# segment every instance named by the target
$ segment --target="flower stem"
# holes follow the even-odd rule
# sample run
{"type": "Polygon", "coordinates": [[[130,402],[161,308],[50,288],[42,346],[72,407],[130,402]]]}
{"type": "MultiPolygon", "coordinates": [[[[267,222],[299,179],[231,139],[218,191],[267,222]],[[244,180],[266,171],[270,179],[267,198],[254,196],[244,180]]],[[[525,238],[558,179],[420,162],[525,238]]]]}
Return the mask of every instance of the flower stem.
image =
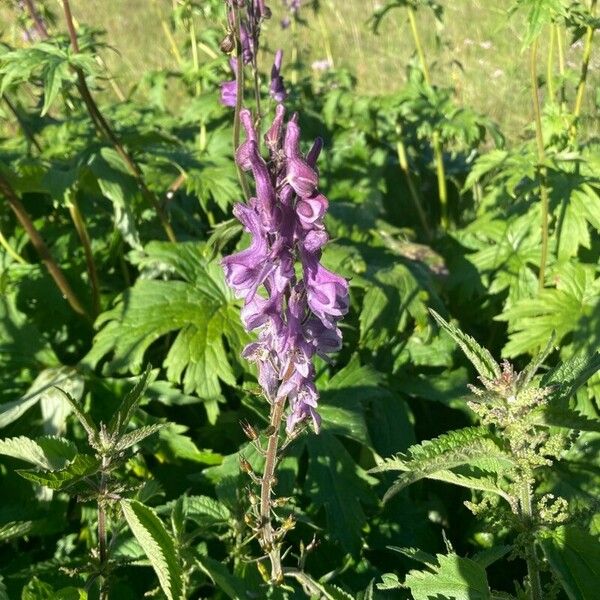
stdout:
{"type": "MultiPolygon", "coordinates": [[[[194,73],[197,78],[199,69],[199,62],[197,41],[194,20],[193,15],[190,16],[189,32],[192,55],[193,66],[194,68],[194,73]]],[[[200,81],[195,81],[195,95],[199,96],[201,92],[201,86],[200,81]]]]}
{"type": "MultiPolygon", "coordinates": [[[[98,132],[109,141],[136,181],[144,198],[152,205],[157,214],[167,236],[171,242],[177,242],[175,234],[168,220],[156,195],[151,192],[144,182],[142,171],[137,163],[125,148],[99,109],[91,93],[86,81],[85,75],[80,68],[75,67],[74,70],[77,77],[77,87],[91,119],[98,132]]],[[[75,53],[79,53],[79,45],[70,6],[69,0],[62,0],[65,17],[72,48],[75,53]]]]}
{"type": "Polygon", "coordinates": [[[63,272],[53,258],[48,247],[35,227],[25,208],[10,185],[9,181],[0,174],[0,193],[5,197],[23,228],[26,232],[40,258],[45,265],[50,275],[54,281],[62,295],[68,302],[74,311],[90,320],[91,318],[72,289],[63,272]]]}
{"type": "Polygon", "coordinates": [[[0,245],[4,248],[8,255],[9,255],[17,262],[21,264],[28,264],[12,247],[0,230],[0,245]]]}
{"type": "Polygon", "coordinates": [[[549,198],[546,183],[545,150],[541,119],[541,111],[538,93],[537,74],[537,58],[538,40],[536,39],[531,46],[530,55],[530,67],[532,99],[535,119],[537,152],[538,156],[538,165],[540,184],[541,212],[541,252],[539,274],[539,290],[543,289],[545,282],[545,271],[548,253],[548,232],[549,210],[549,198]]]}
{"type": "MultiPolygon", "coordinates": [[[[233,146],[234,156],[240,144],[240,114],[243,104],[244,82],[243,54],[241,41],[239,8],[236,3],[233,3],[234,23],[234,35],[236,51],[236,100],[233,129],[233,146]]],[[[239,181],[247,201],[250,197],[250,190],[244,173],[240,166],[235,162],[239,181]]]]}
{"type": "MultiPolygon", "coordinates": [[[[534,541],[532,540],[527,543],[525,551],[525,558],[527,566],[530,588],[530,600],[544,600],[543,592],[538,565],[538,560],[534,541]]],[[[519,502],[520,506],[520,512],[525,526],[530,530],[532,523],[532,506],[531,485],[528,479],[525,479],[521,485],[519,502]]]]}
{"type": "MultiPolygon", "coordinates": [[[[445,170],[443,159],[443,152],[439,132],[434,130],[432,137],[432,142],[438,187],[438,192],[441,211],[441,223],[444,230],[448,229],[449,225],[447,188],[445,170]]],[[[432,82],[430,73],[417,25],[415,11],[410,5],[407,9],[413,39],[425,81],[428,86],[432,88],[432,82]]]]}
{"type": "MultiPolygon", "coordinates": [[[[577,90],[573,114],[574,114],[575,119],[573,135],[576,133],[576,123],[581,111],[587,79],[589,64],[591,56],[592,46],[594,31],[594,27],[588,26],[586,29],[586,34],[582,62],[580,77],[577,90]]],[[[594,17],[597,1],[598,0],[591,0],[590,13],[594,17]]]]}
{"type": "Polygon", "coordinates": [[[271,582],[280,583],[283,578],[283,573],[281,563],[281,545],[276,541],[272,524],[271,513],[272,504],[271,499],[275,478],[281,422],[282,422],[285,403],[285,397],[274,401],[271,411],[270,424],[271,432],[268,439],[265,464],[261,484],[260,509],[260,540],[262,548],[268,554],[271,564],[271,582]]]}

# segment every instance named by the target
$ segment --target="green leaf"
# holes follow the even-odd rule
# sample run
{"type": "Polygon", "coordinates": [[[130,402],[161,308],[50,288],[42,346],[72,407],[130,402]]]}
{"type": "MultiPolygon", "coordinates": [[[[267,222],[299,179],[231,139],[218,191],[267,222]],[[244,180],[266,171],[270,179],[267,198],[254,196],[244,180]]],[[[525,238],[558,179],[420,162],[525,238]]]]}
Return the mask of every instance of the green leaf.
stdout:
{"type": "Polygon", "coordinates": [[[0,575],[0,600],[9,600],[7,589],[4,583],[3,576],[0,575]]]}
{"type": "Polygon", "coordinates": [[[95,424],[87,414],[83,410],[75,399],[67,392],[58,387],[57,388],[67,401],[86,432],[87,433],[90,444],[95,447],[98,443],[98,433],[95,424]]]}
{"type": "Polygon", "coordinates": [[[227,524],[231,516],[229,509],[222,503],[215,499],[205,496],[190,496],[185,498],[184,505],[184,509],[185,518],[190,520],[202,527],[227,524]]]}
{"type": "Polygon", "coordinates": [[[148,270],[152,264],[154,276],[164,276],[165,270],[185,280],[158,281],[141,278],[121,296],[115,307],[98,318],[97,325],[102,327],[96,338],[92,349],[85,360],[94,367],[106,354],[112,354],[110,370],[122,372],[139,372],[147,349],[156,340],[172,332],[177,332],[163,363],[168,379],[176,384],[183,380],[184,394],[196,393],[205,403],[208,416],[213,424],[218,414],[217,402],[221,397],[221,381],[235,387],[236,379],[225,345],[224,338],[237,355],[248,338],[240,322],[238,309],[231,292],[225,283],[222,270],[217,261],[206,261],[202,245],[187,243],[177,245],[154,242],[147,246],[143,264],[148,270]]]}
{"type": "Polygon", "coordinates": [[[183,597],[183,573],[174,541],[159,518],[153,510],[137,501],[121,500],[121,507],[126,520],[131,530],[145,553],[156,573],[163,591],[169,600],[178,600],[183,597]]]}
{"type": "Polygon", "coordinates": [[[424,478],[438,479],[452,483],[502,494],[503,492],[489,475],[495,476],[504,472],[514,466],[510,455],[504,452],[499,441],[485,427],[469,427],[444,434],[432,440],[428,440],[410,447],[406,453],[397,455],[374,468],[369,472],[404,471],[385,494],[383,501],[387,501],[394,495],[409,485],[424,478]],[[457,472],[452,471],[459,467],[470,467],[470,469],[457,472]]]}
{"type": "Polygon", "coordinates": [[[27,480],[54,490],[60,490],[65,489],[79,482],[86,477],[95,474],[99,467],[99,461],[95,458],[88,455],[78,454],[75,458],[62,469],[53,471],[41,472],[30,470],[17,470],[17,473],[27,480]]]}
{"type": "Polygon", "coordinates": [[[306,483],[306,490],[315,505],[324,507],[327,516],[328,528],[334,538],[340,541],[343,548],[351,552],[358,551],[361,541],[361,531],[366,519],[360,502],[374,502],[375,498],[369,486],[375,483],[374,479],[367,475],[352,459],[342,444],[332,435],[324,431],[318,435],[310,436],[306,441],[310,458],[306,483]]]}
{"type": "Polygon", "coordinates": [[[139,443],[148,437],[159,431],[161,429],[167,425],[160,423],[141,427],[123,435],[118,439],[115,445],[115,451],[119,452],[127,449],[134,445],[139,443]]]}
{"type": "Polygon", "coordinates": [[[22,436],[3,440],[0,440],[0,454],[8,456],[29,462],[43,469],[51,471],[59,470],[65,467],[66,463],[74,459],[77,453],[77,449],[70,441],[57,437],[42,437],[35,440],[22,436]]]}
{"type": "Polygon", "coordinates": [[[452,554],[453,555],[437,555],[438,566],[434,567],[432,571],[410,571],[406,577],[404,586],[410,589],[414,600],[430,600],[434,598],[450,598],[454,600],[491,600],[492,596],[487,580],[485,569],[475,561],[452,554]]]}
{"type": "Polygon", "coordinates": [[[570,600],[595,600],[598,596],[598,584],[600,580],[600,540],[579,527],[571,526],[562,526],[550,531],[540,542],[544,553],[554,573],[562,585],[570,600]]]}
{"type": "Polygon", "coordinates": [[[440,326],[447,332],[462,350],[465,355],[473,365],[479,374],[479,375],[488,379],[498,379],[501,374],[500,368],[487,349],[480,346],[472,337],[465,334],[456,326],[447,322],[436,312],[432,309],[429,310],[440,326]]]}
{"type": "Polygon", "coordinates": [[[139,380],[133,388],[122,400],[117,411],[113,416],[108,426],[108,430],[109,434],[117,439],[121,437],[125,432],[132,418],[135,411],[143,397],[148,384],[148,378],[151,371],[151,367],[149,364],[139,380]]]}
{"type": "Polygon", "coordinates": [[[0,405],[0,428],[4,427],[17,419],[37,403],[41,402],[44,427],[47,433],[54,434],[64,431],[65,420],[70,410],[61,393],[55,388],[60,387],[71,392],[74,396],[81,397],[83,390],[83,380],[76,370],[68,367],[51,367],[40,372],[26,393],[18,400],[0,405]]]}
{"type": "Polygon", "coordinates": [[[197,558],[198,564],[204,573],[214,582],[215,586],[233,600],[242,600],[254,597],[243,580],[231,574],[223,564],[206,556],[201,556],[197,558]]]}
{"type": "Polygon", "coordinates": [[[568,359],[546,373],[541,380],[541,385],[545,387],[550,386],[554,387],[552,394],[552,403],[561,406],[565,406],[569,399],[573,397],[579,388],[585,384],[600,368],[600,352],[594,351],[590,352],[584,351],[573,354],[568,359]]]}

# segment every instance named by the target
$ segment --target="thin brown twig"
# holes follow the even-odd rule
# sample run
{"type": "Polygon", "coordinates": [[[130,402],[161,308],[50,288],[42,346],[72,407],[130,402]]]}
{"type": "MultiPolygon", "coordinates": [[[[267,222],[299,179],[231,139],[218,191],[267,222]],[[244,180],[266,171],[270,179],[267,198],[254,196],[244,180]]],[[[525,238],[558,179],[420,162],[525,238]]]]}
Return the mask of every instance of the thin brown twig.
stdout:
{"type": "Polygon", "coordinates": [[[9,182],[4,176],[0,174],[0,193],[5,197],[20,223],[26,232],[37,253],[47,269],[62,295],[68,302],[74,311],[90,320],[90,316],[72,289],[61,269],[54,259],[48,247],[35,227],[24,206],[13,189],[9,182]]]}

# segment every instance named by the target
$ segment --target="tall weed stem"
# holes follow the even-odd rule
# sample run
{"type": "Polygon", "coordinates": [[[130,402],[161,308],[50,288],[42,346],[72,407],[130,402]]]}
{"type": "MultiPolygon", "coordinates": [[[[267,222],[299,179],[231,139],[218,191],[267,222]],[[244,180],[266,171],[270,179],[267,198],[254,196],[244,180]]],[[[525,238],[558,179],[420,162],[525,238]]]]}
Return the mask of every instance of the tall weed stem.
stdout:
{"type": "Polygon", "coordinates": [[[400,166],[406,178],[409,192],[428,240],[432,240],[432,235],[427,220],[418,192],[413,180],[409,165],[405,146],[402,137],[402,131],[400,125],[397,128],[398,139],[397,146],[397,153],[400,166]]]}
{"type": "Polygon", "coordinates": [[[30,240],[41,260],[44,264],[59,290],[74,311],[90,320],[91,318],[68,282],[63,272],[54,259],[48,247],[35,227],[30,217],[25,208],[7,180],[0,174],[0,192],[6,199],[21,225],[27,234],[30,240]]]}
{"type": "MultiPolygon", "coordinates": [[[[573,136],[576,134],[577,120],[580,115],[583,101],[592,49],[594,31],[594,27],[590,25],[586,29],[586,33],[583,54],[580,76],[578,85],[573,113],[575,118],[573,136]]],[[[591,0],[590,12],[592,16],[594,16],[597,4],[597,0],[591,0]]]]}
{"type": "Polygon", "coordinates": [[[548,253],[548,232],[549,210],[549,197],[546,182],[545,151],[541,118],[541,111],[538,93],[537,72],[537,59],[538,41],[536,38],[533,43],[530,50],[530,67],[532,100],[534,112],[538,161],[538,170],[541,204],[541,252],[539,274],[538,282],[540,290],[544,288],[545,280],[545,271],[548,253]]]}
{"type": "MultiPolygon", "coordinates": [[[[531,539],[527,543],[525,551],[525,555],[530,587],[530,600],[544,600],[538,565],[538,560],[535,546],[535,542],[531,539]]],[[[531,485],[527,478],[521,484],[519,503],[521,517],[525,526],[530,530],[533,515],[532,508],[531,485]]]]}
{"type": "MultiPolygon", "coordinates": [[[[440,203],[442,229],[447,230],[449,226],[447,186],[446,181],[445,169],[443,159],[443,152],[439,132],[434,131],[432,138],[432,142],[438,187],[438,192],[440,203]]],[[[415,11],[410,5],[407,9],[411,31],[425,81],[428,86],[432,88],[432,82],[421,39],[417,25],[415,11]]]]}

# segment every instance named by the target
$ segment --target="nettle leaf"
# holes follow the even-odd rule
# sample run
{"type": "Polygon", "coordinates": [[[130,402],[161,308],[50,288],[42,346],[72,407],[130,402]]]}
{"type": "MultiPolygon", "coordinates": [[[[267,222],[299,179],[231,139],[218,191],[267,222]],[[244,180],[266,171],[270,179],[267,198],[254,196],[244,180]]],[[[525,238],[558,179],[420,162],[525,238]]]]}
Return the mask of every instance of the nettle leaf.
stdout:
{"type": "Polygon", "coordinates": [[[108,433],[112,436],[119,437],[124,434],[132,418],[134,413],[142,399],[145,391],[148,385],[148,379],[152,368],[148,365],[138,382],[135,385],[125,396],[121,402],[118,409],[113,416],[108,426],[108,433]]]}
{"type": "Polygon", "coordinates": [[[600,370],[600,352],[595,351],[589,352],[585,350],[574,354],[546,373],[541,380],[541,386],[552,386],[552,405],[565,406],[569,399],[573,397],[579,388],[583,385],[600,370]]]}
{"type": "Polygon", "coordinates": [[[72,486],[87,477],[96,473],[100,465],[99,461],[90,455],[79,454],[62,469],[53,471],[41,472],[30,470],[18,470],[19,475],[32,482],[49,488],[55,490],[61,490],[72,486]]]}
{"type": "Polygon", "coordinates": [[[84,385],[83,378],[75,369],[68,367],[52,367],[41,371],[25,394],[17,400],[0,405],[0,428],[5,426],[16,420],[28,410],[40,402],[44,421],[44,430],[50,434],[56,434],[64,431],[66,418],[71,411],[70,406],[57,387],[67,390],[72,395],[79,399],[83,393],[84,385]]]}
{"type": "Polygon", "coordinates": [[[195,393],[204,402],[210,421],[214,422],[218,414],[217,402],[221,397],[221,383],[236,386],[234,371],[223,340],[238,355],[248,337],[240,322],[238,308],[231,292],[225,283],[221,267],[216,260],[207,260],[203,245],[192,243],[173,244],[153,242],[146,246],[144,256],[135,258],[151,277],[170,275],[178,277],[167,281],[141,278],[119,297],[114,308],[100,315],[96,324],[100,329],[92,349],[85,360],[94,367],[104,356],[111,355],[108,367],[110,371],[127,372],[139,372],[147,349],[156,340],[172,332],[178,332],[163,362],[169,381],[183,384],[184,394],[195,393]]]}
{"type": "Polygon", "coordinates": [[[455,600],[491,600],[492,596],[488,583],[485,569],[475,561],[452,554],[450,555],[437,555],[438,565],[427,571],[410,571],[405,579],[404,586],[410,589],[414,600],[429,600],[433,598],[451,598],[455,600]]]}
{"type": "Polygon", "coordinates": [[[551,568],[566,592],[570,600],[595,600],[598,596],[598,583],[600,579],[600,540],[579,527],[573,526],[562,526],[553,530],[549,530],[540,543],[551,568]]]}
{"type": "Polygon", "coordinates": [[[344,549],[350,552],[357,552],[361,543],[361,531],[366,521],[361,502],[374,503],[376,498],[370,487],[377,482],[356,464],[342,444],[332,435],[324,431],[320,434],[311,436],[306,441],[310,459],[305,487],[314,504],[325,508],[329,530],[334,538],[340,542],[344,549]]]}
{"type": "Polygon", "coordinates": [[[206,496],[190,496],[185,498],[184,503],[184,512],[185,518],[190,520],[202,527],[227,524],[231,516],[229,509],[221,502],[213,498],[206,496]]]}
{"type": "Polygon", "coordinates": [[[0,440],[0,454],[8,456],[29,462],[43,469],[51,471],[59,470],[65,467],[68,462],[74,459],[77,453],[77,449],[74,444],[62,438],[50,436],[42,437],[33,440],[23,436],[0,440]]]}
{"type": "Polygon", "coordinates": [[[141,427],[123,435],[122,435],[115,445],[115,451],[123,451],[138,443],[157,432],[165,426],[165,424],[160,423],[141,427]]]}
{"type": "Polygon", "coordinates": [[[131,530],[145,553],[157,575],[162,589],[169,600],[177,600],[183,597],[183,573],[175,543],[162,522],[153,510],[139,502],[134,500],[121,500],[121,507],[126,520],[131,530]]]}
{"type": "Polygon", "coordinates": [[[495,319],[508,322],[509,340],[503,350],[503,355],[510,358],[545,347],[552,334],[556,332],[557,343],[561,341],[567,334],[576,331],[574,343],[584,347],[594,347],[600,336],[600,332],[591,317],[598,308],[600,296],[600,279],[595,279],[595,267],[579,264],[565,264],[555,278],[557,282],[555,288],[541,290],[536,297],[519,301],[495,319]]]}
{"type": "Polygon", "coordinates": [[[503,449],[499,441],[485,427],[469,427],[454,431],[410,447],[407,451],[385,461],[369,472],[376,473],[395,471],[404,471],[383,497],[383,501],[387,502],[391,497],[409,485],[424,478],[437,479],[466,487],[479,489],[505,495],[495,481],[495,477],[505,472],[514,466],[512,459],[503,449]]]}
{"type": "Polygon", "coordinates": [[[447,322],[437,313],[430,308],[431,313],[440,326],[446,331],[462,350],[466,356],[476,369],[480,376],[490,379],[498,379],[501,374],[501,369],[488,350],[479,345],[472,337],[464,333],[456,326],[447,322]]]}

